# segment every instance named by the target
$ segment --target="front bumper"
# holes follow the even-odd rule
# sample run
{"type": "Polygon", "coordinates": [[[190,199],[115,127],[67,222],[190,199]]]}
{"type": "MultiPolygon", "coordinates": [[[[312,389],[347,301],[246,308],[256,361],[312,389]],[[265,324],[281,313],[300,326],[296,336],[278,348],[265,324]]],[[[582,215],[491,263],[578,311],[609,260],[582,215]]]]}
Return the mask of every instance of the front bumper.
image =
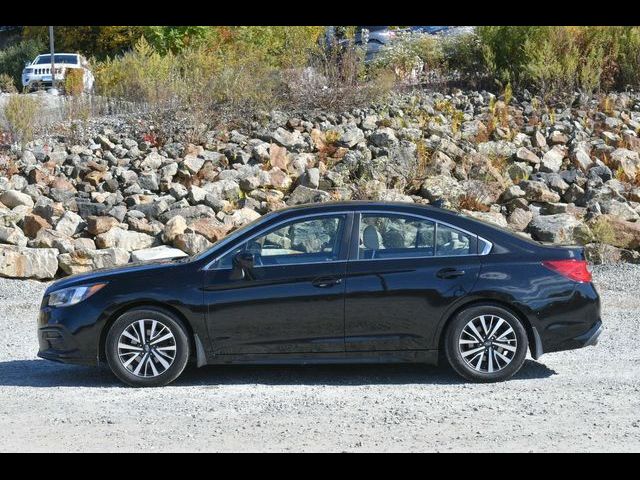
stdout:
{"type": "Polygon", "coordinates": [[[98,340],[100,336],[100,328],[98,324],[99,312],[83,302],[73,306],[61,308],[54,308],[47,305],[47,295],[43,299],[39,314],[37,331],[39,348],[38,357],[58,362],[89,365],[96,365],[98,361],[98,340]]]}
{"type": "Polygon", "coordinates": [[[94,357],[87,356],[87,352],[84,352],[80,349],[77,341],[71,333],[63,326],[59,325],[53,326],[46,326],[38,328],[38,338],[39,346],[38,357],[48,360],[65,363],[69,363],[87,365],[95,365],[98,360],[94,357]]]}

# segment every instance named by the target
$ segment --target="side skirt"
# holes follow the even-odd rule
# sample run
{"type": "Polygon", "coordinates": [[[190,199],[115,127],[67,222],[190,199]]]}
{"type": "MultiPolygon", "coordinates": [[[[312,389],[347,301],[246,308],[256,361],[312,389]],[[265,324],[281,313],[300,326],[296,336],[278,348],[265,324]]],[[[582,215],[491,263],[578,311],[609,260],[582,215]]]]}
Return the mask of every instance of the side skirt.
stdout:
{"type": "MultiPolygon", "coordinates": [[[[206,363],[210,365],[229,364],[303,365],[310,364],[378,364],[401,363],[423,363],[431,365],[438,365],[438,350],[410,350],[408,351],[390,351],[327,353],[285,354],[260,354],[216,355],[206,363]]],[[[197,365],[202,367],[199,360],[197,365]]]]}

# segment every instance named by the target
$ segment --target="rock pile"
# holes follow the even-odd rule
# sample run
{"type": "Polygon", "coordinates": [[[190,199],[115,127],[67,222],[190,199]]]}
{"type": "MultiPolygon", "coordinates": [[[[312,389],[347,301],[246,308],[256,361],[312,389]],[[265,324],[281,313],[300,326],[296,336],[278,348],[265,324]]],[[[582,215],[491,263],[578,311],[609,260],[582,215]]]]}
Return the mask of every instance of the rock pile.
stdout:
{"type": "Polygon", "coordinates": [[[87,142],[79,145],[52,138],[35,141],[19,154],[0,154],[0,276],[44,279],[155,258],[196,254],[235,229],[266,213],[289,205],[360,198],[437,204],[451,208],[546,242],[584,244],[595,261],[640,261],[640,96],[617,94],[608,110],[597,103],[542,109],[533,100],[523,99],[506,104],[487,92],[456,92],[448,96],[438,93],[414,93],[395,96],[388,104],[336,114],[303,112],[294,115],[276,111],[258,116],[242,130],[210,131],[199,145],[174,141],[161,145],[127,125],[120,128],[105,123],[87,142]]]}

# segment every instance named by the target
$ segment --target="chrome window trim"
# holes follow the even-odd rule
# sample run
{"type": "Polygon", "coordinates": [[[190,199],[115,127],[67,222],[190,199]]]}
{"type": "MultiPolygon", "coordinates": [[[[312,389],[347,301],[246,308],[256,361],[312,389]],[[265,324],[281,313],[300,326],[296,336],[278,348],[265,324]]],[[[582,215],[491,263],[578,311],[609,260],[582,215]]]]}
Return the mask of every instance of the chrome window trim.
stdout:
{"type": "MultiPolygon", "coordinates": [[[[334,260],[330,263],[338,263],[352,261],[369,261],[438,258],[446,258],[484,256],[489,254],[493,247],[493,243],[481,236],[445,221],[439,220],[423,215],[395,210],[344,210],[346,211],[306,214],[291,218],[284,219],[272,225],[271,227],[277,227],[288,222],[301,219],[332,216],[346,216],[352,213],[357,217],[357,226],[359,230],[362,214],[382,214],[408,216],[435,223],[435,228],[437,233],[437,225],[441,224],[475,237],[485,242],[485,246],[481,253],[458,255],[436,256],[417,256],[393,258],[373,259],[367,259],[349,258],[346,260],[334,260]]],[[[229,270],[229,268],[222,268],[218,269],[211,266],[236,247],[232,247],[225,250],[206,265],[202,270],[229,270]]],[[[287,265],[313,265],[326,262],[302,262],[287,265]]],[[[263,229],[245,240],[247,242],[261,235],[265,230],[263,229]]],[[[267,265],[259,268],[282,266],[286,265],[267,265]]]]}
{"type": "MultiPolygon", "coordinates": [[[[319,217],[341,216],[346,218],[352,211],[342,211],[338,212],[330,212],[311,214],[307,214],[296,217],[284,219],[271,225],[266,229],[261,229],[260,231],[240,243],[246,243],[259,236],[264,234],[265,231],[271,231],[271,229],[287,223],[302,219],[311,219],[319,217]]],[[[228,270],[231,268],[220,268],[220,269],[212,267],[219,259],[233,250],[236,246],[224,250],[224,252],[218,255],[203,268],[203,270],[221,271],[228,270]]],[[[317,262],[307,262],[295,263],[284,265],[276,265],[260,266],[260,268],[267,267],[280,267],[290,265],[298,265],[345,262],[349,260],[332,260],[328,262],[324,260],[317,262]]]]}
{"type": "Polygon", "coordinates": [[[361,259],[357,257],[348,259],[351,261],[375,261],[413,259],[470,257],[485,256],[489,254],[493,247],[493,243],[481,236],[445,221],[441,221],[433,218],[422,215],[409,212],[402,212],[395,210],[358,210],[354,212],[357,217],[357,227],[359,232],[363,214],[379,214],[409,216],[434,223],[434,233],[437,239],[437,233],[438,223],[472,236],[476,237],[476,242],[481,239],[482,241],[486,242],[482,252],[473,254],[453,255],[435,255],[435,248],[434,255],[428,256],[414,256],[408,257],[386,258],[361,259]]]}

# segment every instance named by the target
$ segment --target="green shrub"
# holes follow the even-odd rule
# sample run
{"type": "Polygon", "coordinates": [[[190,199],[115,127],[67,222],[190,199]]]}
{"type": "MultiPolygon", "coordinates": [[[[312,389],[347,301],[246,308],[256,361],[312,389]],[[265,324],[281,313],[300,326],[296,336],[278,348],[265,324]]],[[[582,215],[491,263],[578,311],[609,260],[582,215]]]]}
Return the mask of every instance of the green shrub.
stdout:
{"type": "Polygon", "coordinates": [[[0,74],[5,74],[11,77],[16,89],[22,89],[21,82],[21,75],[24,68],[25,62],[33,60],[36,56],[44,51],[45,46],[40,40],[24,40],[3,50],[0,50],[0,74]]]}
{"type": "Polygon", "coordinates": [[[442,66],[442,50],[437,40],[432,37],[418,34],[402,33],[388,47],[384,49],[375,63],[376,68],[386,68],[393,72],[398,80],[403,82],[407,80],[415,79],[424,72],[435,71],[440,71],[442,66]]]}
{"type": "Polygon", "coordinates": [[[39,99],[33,97],[28,95],[15,94],[10,96],[4,106],[3,111],[4,117],[9,131],[17,142],[24,148],[25,144],[32,140],[36,127],[41,107],[39,99]]]}
{"type": "Polygon", "coordinates": [[[517,88],[532,88],[544,96],[564,94],[578,89],[587,94],[601,90],[620,89],[640,86],[640,27],[592,26],[485,26],[477,28],[476,32],[483,54],[483,68],[489,77],[503,85],[510,81],[517,88]]]}

